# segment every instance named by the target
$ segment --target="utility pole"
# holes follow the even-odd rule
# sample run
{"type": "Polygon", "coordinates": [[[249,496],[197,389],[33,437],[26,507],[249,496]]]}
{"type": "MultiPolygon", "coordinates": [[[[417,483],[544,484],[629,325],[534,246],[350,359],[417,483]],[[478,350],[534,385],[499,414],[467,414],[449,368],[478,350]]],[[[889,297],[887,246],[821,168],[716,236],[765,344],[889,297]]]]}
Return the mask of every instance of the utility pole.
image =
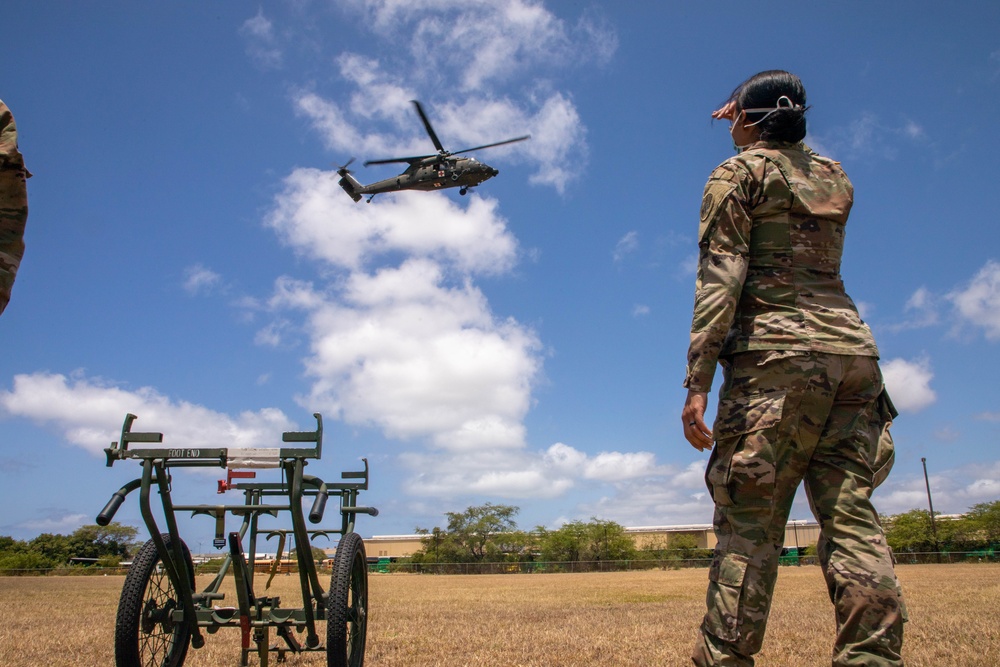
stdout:
{"type": "Polygon", "coordinates": [[[796,548],[796,565],[801,566],[801,559],[802,555],[800,550],[798,537],[797,532],[797,520],[793,520],[789,522],[792,524],[795,542],[796,548]]]}
{"type": "Polygon", "coordinates": [[[939,546],[931,494],[929,483],[929,479],[927,471],[926,458],[922,457],[921,459],[923,466],[930,513],[931,524],[937,561],[939,564],[941,561],[940,547],[939,546]]]}

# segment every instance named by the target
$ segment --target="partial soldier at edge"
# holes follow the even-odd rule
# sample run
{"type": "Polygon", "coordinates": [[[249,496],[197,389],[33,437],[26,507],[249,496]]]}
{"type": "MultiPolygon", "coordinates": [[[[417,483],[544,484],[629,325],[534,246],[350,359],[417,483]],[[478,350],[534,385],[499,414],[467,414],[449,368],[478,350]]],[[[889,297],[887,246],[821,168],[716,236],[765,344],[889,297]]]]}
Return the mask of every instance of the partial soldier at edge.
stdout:
{"type": "Polygon", "coordinates": [[[25,167],[23,157],[19,151],[17,130],[14,118],[8,107],[0,99],[0,315],[4,311],[10,300],[13,286],[25,249],[24,238],[28,210],[26,179],[32,176],[25,167]]]}

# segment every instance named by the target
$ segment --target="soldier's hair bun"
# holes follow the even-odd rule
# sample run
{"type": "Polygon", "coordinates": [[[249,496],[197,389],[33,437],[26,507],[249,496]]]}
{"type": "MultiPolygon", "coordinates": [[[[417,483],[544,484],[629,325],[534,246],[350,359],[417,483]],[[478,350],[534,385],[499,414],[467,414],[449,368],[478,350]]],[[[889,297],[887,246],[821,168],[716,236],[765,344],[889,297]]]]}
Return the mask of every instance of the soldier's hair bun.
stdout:
{"type": "Polygon", "coordinates": [[[807,130],[805,114],[808,108],[806,102],[806,92],[800,79],[795,75],[783,70],[768,70],[754,75],[739,85],[731,94],[727,102],[735,101],[738,108],[746,110],[746,124],[755,125],[761,130],[761,138],[765,140],[790,143],[795,143],[804,139],[807,130]],[[780,104],[781,97],[787,99],[791,104],[780,104]]]}

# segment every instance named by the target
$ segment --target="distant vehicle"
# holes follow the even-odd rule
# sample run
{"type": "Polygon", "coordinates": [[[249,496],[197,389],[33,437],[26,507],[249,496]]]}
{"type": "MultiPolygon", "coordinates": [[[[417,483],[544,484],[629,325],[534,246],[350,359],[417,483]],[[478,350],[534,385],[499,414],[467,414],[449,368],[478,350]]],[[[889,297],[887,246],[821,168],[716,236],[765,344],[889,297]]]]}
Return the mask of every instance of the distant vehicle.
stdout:
{"type": "Polygon", "coordinates": [[[409,165],[401,175],[366,185],[362,184],[353,177],[349,167],[354,158],[338,169],[339,185],[357,202],[366,194],[369,203],[376,194],[405,190],[436,190],[460,186],[460,195],[466,195],[469,189],[497,175],[498,170],[471,157],[454,157],[461,154],[483,149],[528,140],[530,134],[502,141],[453,152],[445,151],[419,101],[413,100],[413,104],[424,125],[426,131],[439,153],[428,155],[366,161],[364,165],[396,163],[405,163],[409,165]]]}

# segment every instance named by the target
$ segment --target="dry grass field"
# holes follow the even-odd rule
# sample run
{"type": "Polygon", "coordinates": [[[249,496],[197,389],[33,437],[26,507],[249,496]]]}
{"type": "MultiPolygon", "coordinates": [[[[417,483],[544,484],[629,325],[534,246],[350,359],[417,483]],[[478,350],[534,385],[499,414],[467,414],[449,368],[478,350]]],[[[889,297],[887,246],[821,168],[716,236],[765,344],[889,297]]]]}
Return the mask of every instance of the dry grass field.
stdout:
{"type": "MultiPolygon", "coordinates": [[[[370,611],[367,665],[374,667],[456,666],[555,667],[684,665],[701,615],[707,570],[693,570],[576,574],[541,574],[480,576],[372,575],[370,579],[370,611]]],[[[113,665],[114,618],[123,577],[0,578],[0,666],[9,667],[48,665],[113,665]]],[[[956,565],[902,565],[897,569],[908,599],[909,618],[903,655],[910,667],[1000,666],[1000,564],[960,564],[956,565]]],[[[828,665],[833,631],[832,611],[818,567],[782,567],[767,639],[757,665],[768,666],[828,665]]],[[[239,632],[232,629],[207,636],[206,647],[189,652],[186,666],[215,666],[239,664],[239,632]]],[[[284,606],[295,606],[297,578],[277,577],[270,593],[282,596],[284,606]]],[[[321,653],[289,657],[288,665],[325,665],[321,653]]]]}

